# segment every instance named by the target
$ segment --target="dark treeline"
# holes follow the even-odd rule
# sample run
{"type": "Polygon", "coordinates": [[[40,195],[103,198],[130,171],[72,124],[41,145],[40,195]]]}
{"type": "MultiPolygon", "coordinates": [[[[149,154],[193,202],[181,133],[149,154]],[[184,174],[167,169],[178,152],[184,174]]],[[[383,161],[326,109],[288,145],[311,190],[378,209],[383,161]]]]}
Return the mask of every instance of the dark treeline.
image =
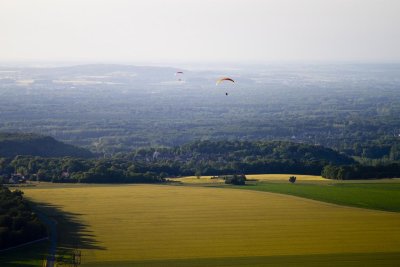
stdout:
{"type": "Polygon", "coordinates": [[[359,157],[365,159],[378,159],[384,162],[396,161],[400,160],[400,143],[398,137],[391,137],[389,138],[382,138],[378,140],[361,143],[362,142],[354,142],[352,145],[342,146],[342,150],[345,154],[354,156],[359,157]]]}
{"type": "Polygon", "coordinates": [[[400,164],[396,163],[392,163],[392,164],[371,166],[359,165],[353,165],[337,166],[329,165],[325,166],[323,170],[321,175],[326,178],[331,179],[344,180],[367,179],[372,179],[391,178],[400,177],[400,164]]]}
{"type": "Polygon", "coordinates": [[[163,170],[169,174],[178,175],[192,175],[197,171],[204,175],[219,175],[233,173],[289,173],[320,174],[324,166],[330,164],[337,165],[350,164],[354,163],[354,160],[331,149],[318,146],[280,141],[197,141],[173,148],[164,148],[156,149],[152,148],[135,150],[133,153],[122,155],[122,158],[127,159],[147,165],[157,166],[163,168],[163,170]]]}
{"type": "Polygon", "coordinates": [[[58,158],[47,158],[28,156],[17,156],[13,158],[0,158],[0,178],[3,183],[9,182],[14,177],[25,180],[76,183],[164,183],[166,177],[175,177],[193,175],[222,175],[245,174],[280,173],[289,173],[319,175],[332,179],[354,179],[391,177],[400,176],[400,166],[394,163],[360,164],[349,157],[331,149],[319,146],[280,141],[196,141],[184,145],[171,148],[144,148],[135,150],[130,153],[118,153],[114,157],[105,159],[83,159],[70,157],[58,158]]]}
{"type": "Polygon", "coordinates": [[[46,236],[47,232],[45,226],[41,223],[37,217],[32,211],[27,203],[23,198],[23,193],[19,190],[12,192],[7,188],[0,185],[0,249],[2,249],[14,246],[41,238],[46,236]]]}
{"type": "Polygon", "coordinates": [[[4,158],[0,159],[0,173],[3,184],[14,176],[22,177],[27,180],[55,182],[74,183],[78,182],[87,183],[157,183],[165,181],[159,174],[147,170],[142,173],[138,173],[134,164],[125,160],[111,159],[104,160],[100,159],[81,159],[68,157],[62,158],[46,158],[26,156],[18,156],[11,159],[4,158]]]}
{"type": "Polygon", "coordinates": [[[320,175],[324,165],[343,165],[354,164],[354,160],[331,149],[318,146],[278,141],[274,142],[217,141],[197,141],[182,146],[171,148],[158,148],[139,149],[127,154],[117,154],[114,158],[104,159],[81,159],[68,157],[60,158],[46,158],[27,156],[19,156],[12,158],[0,158],[0,172],[3,182],[7,182],[13,175],[30,180],[39,181],[96,183],[157,183],[165,181],[164,177],[193,175],[197,174],[206,175],[218,175],[248,173],[291,173],[320,175]]]}

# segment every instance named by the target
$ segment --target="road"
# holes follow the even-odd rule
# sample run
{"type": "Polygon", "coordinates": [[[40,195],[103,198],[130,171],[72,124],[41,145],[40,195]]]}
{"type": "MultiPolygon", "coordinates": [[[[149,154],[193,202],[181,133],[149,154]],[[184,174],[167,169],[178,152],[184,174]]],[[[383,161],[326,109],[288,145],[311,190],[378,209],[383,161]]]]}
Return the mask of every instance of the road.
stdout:
{"type": "Polygon", "coordinates": [[[48,230],[49,230],[49,236],[50,246],[47,258],[46,267],[53,267],[55,262],[56,251],[57,247],[57,222],[53,219],[48,216],[37,209],[36,208],[34,209],[39,219],[46,225],[48,230]]]}

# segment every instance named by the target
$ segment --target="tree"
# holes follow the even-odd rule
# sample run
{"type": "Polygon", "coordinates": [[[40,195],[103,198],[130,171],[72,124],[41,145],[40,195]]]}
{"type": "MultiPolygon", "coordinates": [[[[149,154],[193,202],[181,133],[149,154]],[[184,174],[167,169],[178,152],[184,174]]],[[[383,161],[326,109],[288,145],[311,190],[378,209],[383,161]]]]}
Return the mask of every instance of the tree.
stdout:
{"type": "Polygon", "coordinates": [[[200,179],[201,177],[201,171],[200,170],[196,170],[195,175],[197,179],[200,179]]]}
{"type": "Polygon", "coordinates": [[[232,175],[234,176],[229,176],[225,177],[225,184],[241,185],[245,185],[246,178],[245,175],[232,175]]]}
{"type": "Polygon", "coordinates": [[[25,176],[29,173],[28,172],[27,168],[26,168],[22,166],[21,166],[17,168],[16,172],[21,174],[21,175],[25,176]]]}

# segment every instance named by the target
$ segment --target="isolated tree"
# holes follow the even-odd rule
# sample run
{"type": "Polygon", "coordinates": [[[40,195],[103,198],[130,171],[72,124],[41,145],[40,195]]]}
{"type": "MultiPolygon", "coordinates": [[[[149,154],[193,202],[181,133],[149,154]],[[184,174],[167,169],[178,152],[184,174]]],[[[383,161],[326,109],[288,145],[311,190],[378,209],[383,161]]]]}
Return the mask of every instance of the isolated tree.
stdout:
{"type": "Polygon", "coordinates": [[[201,177],[201,171],[200,170],[196,170],[195,175],[197,179],[200,179],[201,177]]]}
{"type": "Polygon", "coordinates": [[[232,175],[234,176],[229,176],[225,178],[225,184],[241,185],[245,185],[246,177],[243,175],[232,175]]]}

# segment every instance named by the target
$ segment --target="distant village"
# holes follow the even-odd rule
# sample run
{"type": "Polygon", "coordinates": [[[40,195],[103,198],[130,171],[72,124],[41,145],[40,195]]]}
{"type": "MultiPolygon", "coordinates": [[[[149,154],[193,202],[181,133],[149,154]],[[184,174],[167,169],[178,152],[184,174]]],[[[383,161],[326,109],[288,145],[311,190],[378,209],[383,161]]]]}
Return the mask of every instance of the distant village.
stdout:
{"type": "MultiPolygon", "coordinates": [[[[13,173],[15,174],[7,175],[0,175],[0,184],[9,184],[14,185],[21,184],[25,184],[28,182],[26,181],[32,180],[20,173],[13,173]]],[[[66,171],[65,171],[61,173],[61,177],[64,178],[68,178],[70,175],[70,173],[66,171]]],[[[36,176],[36,174],[32,174],[31,177],[32,179],[32,176],[36,176]]]]}
{"type": "Polygon", "coordinates": [[[11,174],[9,177],[5,176],[1,176],[1,183],[6,184],[22,184],[26,183],[27,180],[24,175],[23,175],[19,173],[13,173],[15,174],[11,174]]]}

